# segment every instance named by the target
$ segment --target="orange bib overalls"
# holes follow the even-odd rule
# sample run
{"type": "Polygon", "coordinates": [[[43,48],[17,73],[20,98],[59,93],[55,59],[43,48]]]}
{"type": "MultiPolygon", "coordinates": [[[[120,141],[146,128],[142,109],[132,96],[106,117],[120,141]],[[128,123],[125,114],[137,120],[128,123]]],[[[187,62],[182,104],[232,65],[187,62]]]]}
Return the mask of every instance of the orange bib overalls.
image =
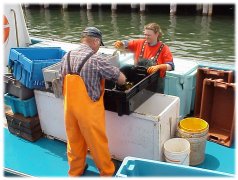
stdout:
{"type": "Polygon", "coordinates": [[[88,96],[87,90],[83,80],[79,75],[73,74],[67,74],[64,79],[63,89],[64,99],[64,106],[65,122],[67,138],[67,153],[69,165],[70,166],[69,171],[69,176],[77,176],[82,175],[85,167],[86,161],[87,149],[89,148],[92,157],[95,163],[99,170],[101,176],[112,176],[115,170],[114,164],[111,159],[108,147],[108,141],[106,136],[105,121],[105,114],[103,98],[104,92],[104,81],[101,81],[101,95],[99,100],[95,102],[88,96]]]}

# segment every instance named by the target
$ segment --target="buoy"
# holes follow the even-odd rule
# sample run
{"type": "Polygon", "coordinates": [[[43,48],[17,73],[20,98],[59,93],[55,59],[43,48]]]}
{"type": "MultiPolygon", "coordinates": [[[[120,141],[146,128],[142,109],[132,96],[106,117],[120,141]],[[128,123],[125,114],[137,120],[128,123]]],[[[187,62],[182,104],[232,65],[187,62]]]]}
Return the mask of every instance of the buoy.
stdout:
{"type": "Polygon", "coordinates": [[[4,25],[4,44],[6,42],[9,37],[10,29],[10,25],[8,20],[6,16],[4,15],[3,19],[4,25]]]}

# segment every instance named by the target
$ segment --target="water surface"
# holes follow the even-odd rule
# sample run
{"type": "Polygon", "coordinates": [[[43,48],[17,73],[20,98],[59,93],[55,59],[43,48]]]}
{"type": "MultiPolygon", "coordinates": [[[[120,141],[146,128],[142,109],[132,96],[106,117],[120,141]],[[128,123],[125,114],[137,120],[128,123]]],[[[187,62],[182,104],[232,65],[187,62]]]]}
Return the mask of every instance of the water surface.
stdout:
{"type": "Polygon", "coordinates": [[[160,24],[164,34],[161,40],[169,46],[174,56],[177,57],[192,59],[216,61],[231,63],[235,62],[235,25],[234,18],[231,16],[220,15],[209,17],[210,16],[192,15],[184,15],[170,16],[169,13],[154,13],[147,12],[143,14],[139,12],[128,11],[124,12],[111,12],[110,8],[107,10],[99,8],[95,11],[88,11],[85,9],[81,9],[65,11],[58,9],[45,9],[28,9],[24,10],[26,21],[30,35],[34,36],[47,38],[69,42],[78,43],[80,39],[80,35],[83,29],[87,26],[97,26],[103,33],[103,38],[105,46],[111,46],[115,40],[133,39],[143,37],[143,28],[147,23],[156,22],[160,24]]]}

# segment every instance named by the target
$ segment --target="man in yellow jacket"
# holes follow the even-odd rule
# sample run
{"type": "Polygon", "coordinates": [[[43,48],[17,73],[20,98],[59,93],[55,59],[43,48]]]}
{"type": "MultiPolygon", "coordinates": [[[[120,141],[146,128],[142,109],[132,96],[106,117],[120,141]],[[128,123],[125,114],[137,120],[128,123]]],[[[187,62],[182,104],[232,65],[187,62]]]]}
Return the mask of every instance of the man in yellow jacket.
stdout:
{"type": "Polygon", "coordinates": [[[103,45],[102,38],[102,34],[100,30],[94,27],[87,27],[82,33],[81,42],[79,48],[76,49],[69,52],[62,58],[61,75],[63,79],[64,108],[67,139],[67,153],[69,165],[69,176],[79,176],[83,174],[86,168],[86,157],[88,148],[93,159],[99,171],[101,176],[112,176],[115,170],[115,168],[110,156],[108,146],[108,140],[106,136],[105,123],[105,112],[103,100],[104,90],[104,80],[106,79],[114,81],[121,85],[125,83],[126,79],[123,73],[121,73],[119,69],[111,65],[108,61],[104,59],[104,56],[96,53],[101,45],[103,45]]]}

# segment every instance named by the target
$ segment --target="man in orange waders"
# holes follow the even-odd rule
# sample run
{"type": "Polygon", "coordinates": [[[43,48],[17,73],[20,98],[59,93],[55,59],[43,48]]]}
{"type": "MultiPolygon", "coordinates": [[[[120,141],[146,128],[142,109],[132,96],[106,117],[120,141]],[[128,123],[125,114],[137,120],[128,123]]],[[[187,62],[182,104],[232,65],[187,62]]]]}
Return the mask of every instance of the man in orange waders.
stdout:
{"type": "Polygon", "coordinates": [[[69,166],[69,176],[79,176],[83,174],[87,167],[86,158],[88,147],[95,163],[100,172],[100,176],[112,176],[115,170],[115,168],[110,156],[108,146],[108,141],[106,136],[105,123],[105,113],[103,100],[104,90],[104,79],[106,79],[114,81],[121,85],[125,83],[126,79],[119,69],[111,65],[105,58],[105,56],[96,53],[101,45],[103,45],[102,40],[102,33],[96,27],[88,27],[83,31],[80,45],[78,48],[69,52],[62,58],[61,73],[63,80],[64,109],[67,140],[67,151],[69,166]]]}

